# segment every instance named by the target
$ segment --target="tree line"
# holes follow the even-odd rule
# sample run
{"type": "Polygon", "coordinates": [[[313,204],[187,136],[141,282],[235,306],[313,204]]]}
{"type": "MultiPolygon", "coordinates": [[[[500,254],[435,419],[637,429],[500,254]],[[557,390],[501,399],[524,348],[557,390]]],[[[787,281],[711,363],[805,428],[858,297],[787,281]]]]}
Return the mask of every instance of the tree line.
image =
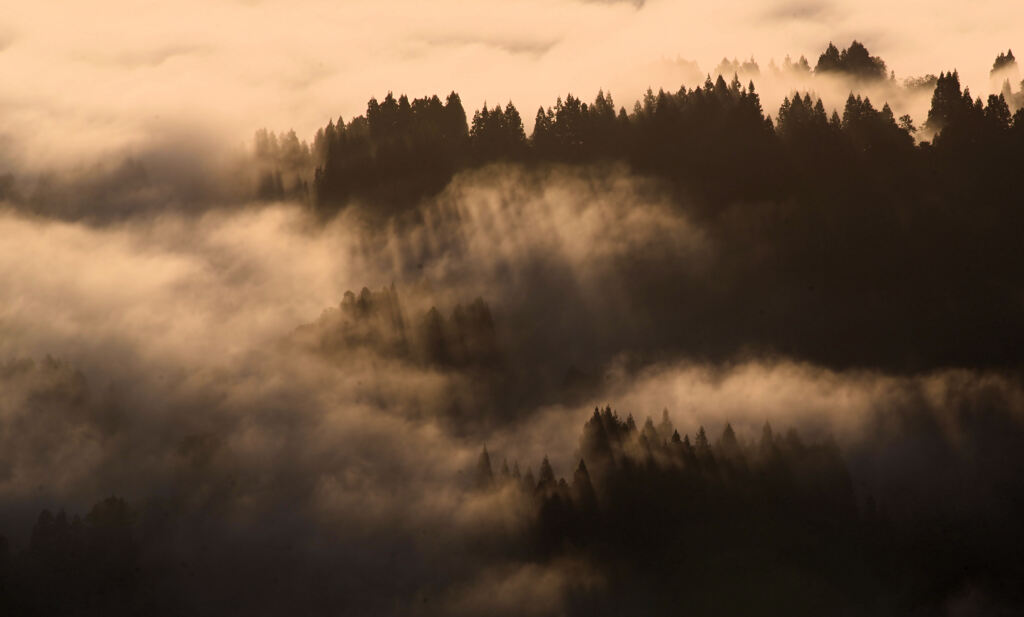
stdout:
{"type": "MultiPolygon", "coordinates": [[[[623,416],[608,407],[596,408],[582,426],[577,447],[554,458],[574,461],[563,477],[546,455],[536,468],[505,459],[499,464],[486,446],[463,482],[464,498],[498,509],[509,525],[472,531],[458,545],[479,573],[505,564],[585,562],[601,584],[567,587],[565,615],[672,614],[820,615],[824,614],[877,615],[936,614],[969,592],[971,605],[1008,613],[1024,604],[1019,582],[1024,572],[1019,557],[1024,538],[1018,524],[1022,513],[1018,424],[1010,415],[994,410],[959,420],[962,430],[953,449],[936,447],[932,428],[945,436],[950,418],[930,429],[926,417],[911,411],[904,435],[899,416],[887,415],[883,432],[869,435],[867,464],[891,474],[926,449],[936,456],[926,473],[943,475],[937,504],[903,483],[895,495],[879,496],[850,468],[857,449],[842,448],[828,435],[809,437],[792,428],[779,433],[767,422],[754,438],[741,437],[727,421],[715,437],[701,425],[688,434],[675,428],[666,409],[659,421],[623,416]]],[[[177,525],[173,511],[151,505],[138,511],[121,498],[111,497],[98,502],[83,517],[44,509],[34,523],[27,545],[16,550],[0,535],[0,612],[13,615],[125,615],[203,613],[202,597],[228,609],[235,593],[261,572],[231,561],[238,570],[220,573],[239,587],[219,589],[193,575],[249,543],[278,550],[274,541],[261,536],[244,540],[207,536],[209,511],[185,527],[177,525]]],[[[335,566],[324,564],[289,570],[296,565],[274,551],[274,586],[293,594],[311,579],[335,587],[335,566]]],[[[342,607],[296,596],[283,600],[297,609],[342,607]]],[[[402,589],[402,581],[384,581],[378,589],[402,589]]],[[[934,483],[931,477],[916,477],[916,483],[934,483]]]]}
{"type": "Polygon", "coordinates": [[[358,349],[368,349],[383,356],[408,360],[418,364],[451,368],[494,367],[500,363],[502,354],[496,338],[495,322],[489,305],[480,297],[466,304],[457,304],[446,316],[434,306],[415,315],[407,315],[398,293],[393,284],[376,292],[364,287],[358,295],[347,290],[340,305],[326,309],[316,321],[297,327],[292,340],[304,348],[329,356],[346,354],[358,349]]]}
{"type": "Polygon", "coordinates": [[[67,514],[63,509],[55,513],[43,509],[34,524],[27,547],[20,551],[13,551],[7,540],[0,534],[0,612],[6,615],[42,616],[61,615],[116,615],[143,614],[147,609],[146,580],[142,573],[135,513],[122,498],[110,497],[97,503],[83,516],[67,514]]]}
{"type": "MultiPolygon", "coordinates": [[[[851,94],[843,109],[828,111],[807,92],[786,98],[774,120],[762,108],[753,80],[743,85],[735,73],[731,81],[724,72],[694,88],[647,93],[628,111],[602,90],[590,104],[571,94],[536,112],[532,134],[526,135],[521,114],[512,102],[480,108],[469,119],[458,93],[413,99],[388,93],[383,100],[371,99],[364,114],[347,121],[339,118],[318,131],[311,146],[299,142],[291,132],[279,138],[263,131],[257,135],[257,151],[270,164],[261,176],[259,191],[263,197],[308,196],[318,210],[327,215],[350,203],[364,203],[385,216],[409,209],[421,199],[440,191],[459,170],[499,160],[531,164],[627,161],[635,170],[660,176],[711,202],[790,198],[825,165],[842,172],[853,182],[863,182],[863,168],[888,169],[905,176],[933,166],[933,151],[939,151],[954,166],[969,164],[975,157],[1020,159],[1024,149],[1024,95],[1006,80],[1002,93],[982,100],[961,89],[956,71],[926,76],[905,87],[933,87],[935,96],[926,122],[919,129],[908,115],[897,119],[887,104],[879,105],[851,94]],[[971,151],[962,153],[963,134],[971,134],[971,151]],[[914,134],[919,132],[929,140],[915,146],[914,134]],[[823,153],[830,157],[814,165],[823,153]]],[[[856,82],[869,83],[887,79],[885,62],[856,41],[843,51],[831,43],[815,64],[814,74],[843,76],[856,82]]],[[[1011,51],[998,57],[992,73],[1017,67],[1011,51]]],[[[756,64],[724,61],[722,66],[756,74],[756,64]]]]}
{"type": "MultiPolygon", "coordinates": [[[[387,219],[401,213],[415,222],[418,201],[443,189],[458,170],[504,161],[542,176],[555,166],[604,171],[624,168],[658,183],[681,215],[697,225],[715,248],[714,279],[692,277],[671,259],[645,270],[637,265],[652,258],[636,247],[637,260],[622,262],[625,289],[635,313],[658,327],[658,340],[667,348],[722,360],[742,347],[773,351],[837,367],[867,366],[894,371],[959,366],[1019,367],[1024,324],[1018,308],[1024,273],[1018,254],[1018,231],[1024,224],[1017,182],[1024,167],[1024,94],[1005,82],[1003,92],[981,99],[964,87],[956,70],[923,77],[905,87],[932,91],[927,118],[898,117],[887,103],[852,93],[840,109],[827,109],[823,101],[807,92],[787,96],[774,116],[765,113],[755,83],[722,76],[694,88],[646,93],[628,112],[603,91],[588,103],[571,94],[536,112],[533,133],[525,134],[522,115],[511,103],[483,108],[467,119],[458,94],[414,100],[389,95],[382,102],[372,101],[365,116],[329,123],[310,146],[310,203],[326,218],[351,203],[387,219]]],[[[826,51],[810,71],[868,82],[882,82],[884,63],[858,44],[826,51]]],[[[1009,51],[996,60],[993,76],[1011,76],[1017,62],[1009,51]]]]}
{"type": "Polygon", "coordinates": [[[834,614],[895,615],[942,610],[956,593],[972,588],[1000,599],[991,608],[1017,606],[1024,600],[1015,582],[1024,572],[1016,556],[1023,539],[1012,520],[1021,511],[1011,486],[999,486],[1007,510],[970,517],[970,504],[935,509],[934,504],[878,501],[868,488],[856,484],[843,452],[831,437],[806,440],[794,428],[779,434],[766,422],[757,440],[741,440],[728,422],[714,440],[701,425],[691,438],[675,429],[665,411],[657,424],[649,416],[642,425],[607,408],[596,409],[583,428],[571,477],[558,477],[546,456],[536,472],[505,461],[494,471],[490,452],[484,447],[473,475],[473,491],[480,493],[512,492],[533,505],[526,515],[528,530],[520,541],[525,559],[550,560],[569,555],[584,558],[602,573],[606,589],[570,592],[571,615],[667,614],[683,609],[687,614],[806,615],[834,614]]]}

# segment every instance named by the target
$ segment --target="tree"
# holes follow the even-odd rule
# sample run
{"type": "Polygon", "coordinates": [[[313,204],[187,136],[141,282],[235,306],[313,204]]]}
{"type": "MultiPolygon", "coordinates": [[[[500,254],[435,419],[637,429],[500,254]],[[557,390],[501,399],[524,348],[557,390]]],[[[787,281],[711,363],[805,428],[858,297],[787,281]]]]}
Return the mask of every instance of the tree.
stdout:
{"type": "Polygon", "coordinates": [[[597,501],[596,494],[586,465],[583,459],[580,459],[579,463],[573,475],[572,491],[573,499],[578,506],[585,511],[591,511],[596,507],[597,501]]]}
{"type": "Polygon", "coordinates": [[[995,74],[1003,70],[1011,69],[1015,69],[1017,65],[1016,60],[1013,54],[1012,50],[1008,50],[1006,54],[1000,53],[996,58],[991,69],[990,74],[995,74]]]}
{"type": "Polygon", "coordinates": [[[1004,97],[1001,95],[989,95],[984,114],[992,129],[999,131],[1009,129],[1012,119],[1010,110],[1004,97]]]}
{"type": "Polygon", "coordinates": [[[494,478],[489,454],[485,445],[478,459],[474,479],[474,484],[478,490],[486,490],[492,488],[494,484],[494,478]]]}
{"type": "MultiPolygon", "coordinates": [[[[843,68],[839,49],[830,41],[825,51],[820,55],[817,63],[814,69],[816,73],[821,73],[841,71],[843,68]]],[[[789,60],[788,55],[786,60],[789,60]]]]}
{"type": "Polygon", "coordinates": [[[840,51],[830,42],[825,52],[821,55],[815,68],[815,73],[823,74],[828,73],[841,73],[859,79],[871,81],[884,79],[889,75],[884,61],[877,57],[871,56],[866,47],[855,39],[847,49],[840,51]]]}
{"type": "Polygon", "coordinates": [[[552,467],[547,456],[545,456],[540,466],[537,482],[537,490],[539,491],[546,492],[554,490],[557,486],[557,481],[552,467]]]}
{"type": "Polygon", "coordinates": [[[485,103],[483,108],[475,113],[470,130],[470,139],[476,158],[482,162],[500,159],[520,159],[525,151],[526,139],[522,121],[519,113],[510,101],[503,110],[500,106],[495,106],[492,110],[488,110],[485,103]]]}
{"type": "Polygon", "coordinates": [[[670,420],[667,408],[664,407],[661,421],[658,426],[658,434],[661,440],[664,441],[670,439],[675,430],[670,420]]]}
{"type": "Polygon", "coordinates": [[[452,91],[447,97],[444,109],[444,133],[449,140],[456,143],[465,139],[468,135],[468,131],[465,112],[460,97],[456,92],[452,91]]]}
{"type": "Polygon", "coordinates": [[[855,39],[848,48],[843,51],[841,58],[842,69],[847,73],[859,78],[869,80],[878,80],[885,79],[888,73],[884,61],[877,57],[871,56],[866,47],[855,39]]]}
{"type": "Polygon", "coordinates": [[[734,429],[732,428],[731,423],[727,422],[723,430],[719,445],[719,451],[725,458],[736,458],[740,456],[740,446],[736,437],[734,429]]]}
{"type": "Polygon", "coordinates": [[[928,115],[924,127],[931,134],[937,134],[952,122],[963,115],[963,104],[962,95],[958,73],[954,71],[950,73],[940,73],[935,86],[928,115]]]}
{"type": "Polygon", "coordinates": [[[696,436],[695,447],[698,456],[706,456],[710,455],[710,447],[704,427],[700,426],[696,436]]]}

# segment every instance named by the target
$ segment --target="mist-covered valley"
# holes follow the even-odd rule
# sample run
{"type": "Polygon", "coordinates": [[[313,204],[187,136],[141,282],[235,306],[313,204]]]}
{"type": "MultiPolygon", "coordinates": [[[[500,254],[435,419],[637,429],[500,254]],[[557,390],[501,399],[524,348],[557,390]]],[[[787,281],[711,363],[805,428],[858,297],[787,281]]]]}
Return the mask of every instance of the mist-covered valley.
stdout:
{"type": "Polygon", "coordinates": [[[350,118],[332,118],[313,136],[261,129],[244,149],[183,130],[138,149],[43,169],[9,153],[0,195],[0,608],[17,615],[312,615],[1015,614],[1021,607],[1024,411],[1020,180],[1024,165],[1024,89],[1012,53],[998,52],[984,97],[974,97],[951,66],[904,82],[863,45],[826,46],[819,58],[762,67],[724,60],[717,72],[619,104],[603,91],[584,101],[570,94],[530,114],[510,102],[469,113],[456,92],[419,98],[387,93],[350,118]]]}

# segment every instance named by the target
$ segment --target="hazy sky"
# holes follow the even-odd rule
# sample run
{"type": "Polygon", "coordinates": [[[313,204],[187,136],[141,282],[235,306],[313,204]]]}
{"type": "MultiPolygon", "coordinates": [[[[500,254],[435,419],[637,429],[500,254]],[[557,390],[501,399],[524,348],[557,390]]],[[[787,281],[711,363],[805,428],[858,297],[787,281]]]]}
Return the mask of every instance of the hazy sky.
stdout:
{"type": "Polygon", "coordinates": [[[304,1],[258,0],[185,0],[172,3],[108,0],[85,3],[51,1],[10,3],[0,16],[0,132],[8,143],[6,158],[24,164],[53,164],[128,146],[137,148],[157,137],[196,131],[240,146],[256,128],[295,129],[306,139],[331,116],[361,114],[368,98],[392,90],[418,96],[458,89],[468,108],[513,98],[529,124],[537,107],[570,90],[589,100],[599,87],[609,88],[626,107],[646,85],[677,88],[685,73],[671,62],[678,58],[698,61],[703,72],[712,70],[722,56],[755,57],[764,65],[771,58],[805,54],[813,61],[830,39],[846,45],[854,36],[887,61],[900,77],[956,67],[978,93],[987,88],[987,71],[998,51],[1024,43],[1024,4],[1014,0],[978,0],[968,3],[908,1],[721,0],[707,3],[656,0],[646,1],[512,0],[496,2],[385,0],[304,1]]]}

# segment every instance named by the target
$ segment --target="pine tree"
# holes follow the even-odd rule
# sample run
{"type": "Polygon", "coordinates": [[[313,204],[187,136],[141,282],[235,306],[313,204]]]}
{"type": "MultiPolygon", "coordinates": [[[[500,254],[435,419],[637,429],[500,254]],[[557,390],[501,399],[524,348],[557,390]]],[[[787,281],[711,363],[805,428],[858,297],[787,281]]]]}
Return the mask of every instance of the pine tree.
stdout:
{"type": "Polygon", "coordinates": [[[555,474],[547,456],[546,455],[543,459],[539,469],[538,482],[537,488],[544,491],[551,490],[557,485],[555,474]]]}
{"type": "Polygon", "coordinates": [[[674,428],[669,418],[669,414],[667,408],[664,407],[661,421],[658,426],[658,435],[662,441],[668,441],[671,437],[674,431],[674,428]]]}
{"type": "Polygon", "coordinates": [[[572,493],[573,499],[578,506],[584,510],[592,510],[596,505],[596,496],[587,467],[583,459],[581,459],[573,476],[572,493]]]}
{"type": "Polygon", "coordinates": [[[732,429],[731,423],[727,422],[723,430],[719,447],[721,454],[727,457],[737,457],[740,453],[740,447],[733,428],[732,429]]]}
{"type": "Polygon", "coordinates": [[[710,454],[710,446],[704,427],[700,425],[697,435],[696,434],[695,448],[698,455],[706,455],[710,454]]]}
{"type": "Polygon", "coordinates": [[[841,70],[841,66],[840,53],[837,47],[831,42],[829,42],[826,51],[821,54],[815,67],[815,73],[821,73],[841,70]]]}
{"type": "Polygon", "coordinates": [[[474,485],[479,490],[486,490],[492,488],[494,484],[494,478],[489,454],[485,444],[482,450],[477,463],[474,479],[474,485]]]}

